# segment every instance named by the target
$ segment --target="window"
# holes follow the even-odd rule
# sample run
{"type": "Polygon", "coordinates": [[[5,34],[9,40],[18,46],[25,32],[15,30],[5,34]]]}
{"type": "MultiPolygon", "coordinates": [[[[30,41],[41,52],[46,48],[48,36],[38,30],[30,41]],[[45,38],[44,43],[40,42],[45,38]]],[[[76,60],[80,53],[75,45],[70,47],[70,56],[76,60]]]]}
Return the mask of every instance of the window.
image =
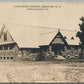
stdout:
{"type": "Polygon", "coordinates": [[[10,58],[13,59],[13,57],[10,58]]]}
{"type": "Polygon", "coordinates": [[[6,58],[9,59],[9,57],[6,58]]]}
{"type": "Polygon", "coordinates": [[[1,45],[0,50],[2,50],[2,46],[1,45]]]}
{"type": "Polygon", "coordinates": [[[4,50],[8,50],[8,46],[5,45],[4,48],[4,50]]]}
{"type": "Polygon", "coordinates": [[[5,60],[5,57],[4,58],[5,60]]]}
{"type": "Polygon", "coordinates": [[[10,49],[11,51],[14,47],[14,45],[10,45],[10,49]]]}
{"type": "Polygon", "coordinates": [[[7,33],[4,33],[4,41],[7,41],[7,33]]]}

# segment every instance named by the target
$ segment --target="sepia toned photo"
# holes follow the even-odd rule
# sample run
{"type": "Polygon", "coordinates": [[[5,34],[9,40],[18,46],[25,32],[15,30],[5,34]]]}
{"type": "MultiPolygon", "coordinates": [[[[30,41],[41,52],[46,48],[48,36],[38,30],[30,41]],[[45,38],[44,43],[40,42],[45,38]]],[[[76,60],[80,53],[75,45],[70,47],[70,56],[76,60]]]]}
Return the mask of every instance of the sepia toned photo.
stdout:
{"type": "Polygon", "coordinates": [[[84,2],[53,2],[33,2],[35,1],[30,2],[26,1],[28,2],[0,2],[0,83],[84,83],[84,2]]]}

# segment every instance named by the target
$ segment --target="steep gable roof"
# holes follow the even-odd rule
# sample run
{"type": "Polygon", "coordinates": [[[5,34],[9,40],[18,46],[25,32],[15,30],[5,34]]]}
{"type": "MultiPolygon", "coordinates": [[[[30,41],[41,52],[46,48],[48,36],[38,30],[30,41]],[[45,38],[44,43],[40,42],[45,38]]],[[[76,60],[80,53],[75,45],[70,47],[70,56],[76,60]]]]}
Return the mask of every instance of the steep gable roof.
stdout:
{"type": "MultiPolygon", "coordinates": [[[[15,28],[7,27],[4,25],[3,25],[0,33],[0,37],[2,33],[6,28],[12,37],[15,43],[16,42],[20,48],[25,48],[23,47],[28,48],[32,48],[30,47],[34,48],[32,47],[37,48],[39,47],[38,41],[39,39],[38,35],[39,36],[36,32],[36,30],[32,30],[31,32],[30,27],[29,30],[27,27],[25,28],[20,27],[22,28],[15,28]],[[33,36],[31,33],[32,31],[33,32],[33,36]],[[31,34],[31,36],[29,35],[31,34]],[[33,39],[33,37],[34,37],[34,38],[33,39]]],[[[3,43],[2,42],[2,44],[3,44],[3,43]]]]}
{"type": "Polygon", "coordinates": [[[15,43],[11,35],[8,31],[9,30],[5,27],[4,23],[0,32],[0,45],[7,44],[15,43]],[[7,41],[4,41],[4,34],[7,33],[7,38],[8,36],[7,41]]]}
{"type": "MultiPolygon", "coordinates": [[[[80,41],[78,37],[76,37],[76,32],[74,31],[64,31],[60,30],[61,35],[64,37],[66,37],[66,39],[65,39],[69,46],[70,45],[79,45],[80,41]],[[74,39],[72,39],[73,36],[74,39]]],[[[57,30],[56,32],[42,35],[41,35],[40,39],[41,37],[40,41],[40,45],[49,45],[50,43],[51,41],[52,43],[52,39],[55,38],[58,32],[57,30]],[[42,40],[43,40],[43,41],[42,42],[42,40]]]]}
{"type": "Polygon", "coordinates": [[[54,38],[52,40],[49,45],[53,44],[53,43],[55,39],[58,40],[55,38],[60,38],[61,40],[61,42],[59,42],[59,40],[55,43],[58,44],[67,44],[67,43],[60,31],[58,31],[54,38]]]}

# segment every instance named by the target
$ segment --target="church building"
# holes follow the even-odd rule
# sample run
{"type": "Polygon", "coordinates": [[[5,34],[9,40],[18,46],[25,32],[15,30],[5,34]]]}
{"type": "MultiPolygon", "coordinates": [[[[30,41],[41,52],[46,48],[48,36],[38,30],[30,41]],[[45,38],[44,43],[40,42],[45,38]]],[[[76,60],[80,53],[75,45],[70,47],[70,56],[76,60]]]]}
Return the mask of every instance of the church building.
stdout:
{"type": "MultiPolygon", "coordinates": [[[[27,37],[28,30],[27,30],[23,28],[23,30],[19,31],[21,30],[11,29],[13,28],[8,28],[4,25],[3,25],[0,32],[0,60],[15,60],[18,56],[20,57],[29,56],[30,53],[35,54],[39,52],[41,52],[41,50],[46,51],[48,50],[52,52],[56,55],[57,54],[61,54],[61,51],[64,51],[64,49],[66,46],[68,50],[69,49],[72,47],[77,50],[80,46],[79,45],[80,41],[79,38],[76,37],[76,32],[71,31],[69,32],[64,31],[60,30],[59,29],[56,33],[55,31],[55,34],[48,34],[44,36],[43,34],[40,38],[40,41],[38,47],[31,47],[31,49],[28,45],[28,43],[27,39],[31,39],[27,37]]],[[[36,42],[32,42],[32,46],[34,43],[36,42]]]]}

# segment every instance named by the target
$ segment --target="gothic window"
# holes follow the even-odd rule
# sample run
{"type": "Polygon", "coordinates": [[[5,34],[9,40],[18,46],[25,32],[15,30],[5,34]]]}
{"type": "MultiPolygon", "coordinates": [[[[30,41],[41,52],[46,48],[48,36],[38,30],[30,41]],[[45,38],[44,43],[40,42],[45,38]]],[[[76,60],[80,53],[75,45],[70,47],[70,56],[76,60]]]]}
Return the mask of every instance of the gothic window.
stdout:
{"type": "Polygon", "coordinates": [[[4,41],[7,41],[7,33],[4,33],[4,41]]]}

